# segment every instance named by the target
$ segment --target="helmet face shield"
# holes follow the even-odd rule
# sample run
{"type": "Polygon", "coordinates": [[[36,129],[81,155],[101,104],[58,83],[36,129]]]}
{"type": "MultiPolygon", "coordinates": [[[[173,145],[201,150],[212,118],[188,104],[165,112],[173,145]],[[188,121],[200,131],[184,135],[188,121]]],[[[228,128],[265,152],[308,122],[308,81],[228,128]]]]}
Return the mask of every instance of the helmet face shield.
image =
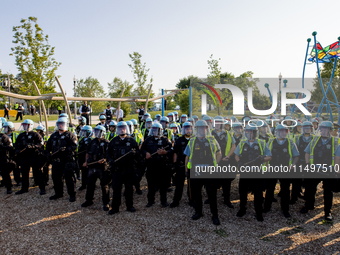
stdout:
{"type": "Polygon", "coordinates": [[[331,128],[327,127],[319,127],[319,132],[321,137],[330,137],[331,135],[331,128]]]}
{"type": "Polygon", "coordinates": [[[184,126],[182,129],[182,135],[191,136],[193,132],[193,130],[192,126],[184,126]]]}
{"type": "Polygon", "coordinates": [[[234,128],[233,126],[234,133],[237,135],[241,135],[243,131],[243,130],[242,126],[235,126],[234,128]]]}
{"type": "Polygon", "coordinates": [[[160,115],[155,118],[157,119],[155,120],[160,121],[161,117],[160,115]]]}
{"type": "Polygon", "coordinates": [[[160,131],[161,129],[157,127],[152,127],[149,133],[150,136],[156,136],[154,137],[160,136],[160,131]]]}
{"type": "Polygon", "coordinates": [[[117,126],[117,134],[120,135],[128,135],[130,134],[129,129],[127,125],[122,125],[124,126],[117,126]]]}
{"type": "Polygon", "coordinates": [[[208,127],[196,127],[197,136],[200,137],[206,137],[208,133],[208,127]]]}
{"type": "Polygon", "coordinates": [[[30,131],[30,126],[32,125],[25,123],[20,124],[22,125],[23,130],[27,132],[30,131]]]}
{"type": "Polygon", "coordinates": [[[276,132],[276,137],[279,139],[284,139],[288,137],[288,133],[289,133],[288,129],[277,129],[276,132]]]}
{"type": "Polygon", "coordinates": [[[170,123],[171,122],[173,121],[173,116],[171,115],[166,116],[168,117],[170,123]]]}
{"type": "MultiPolygon", "coordinates": [[[[220,120],[215,120],[214,123],[214,127],[216,130],[220,130],[224,129],[224,121],[220,120]]],[[[208,123],[209,125],[209,122],[208,123]]]]}
{"type": "Polygon", "coordinates": [[[248,140],[253,141],[251,140],[255,140],[257,131],[255,130],[245,130],[245,136],[248,140]]]}
{"type": "Polygon", "coordinates": [[[57,122],[56,125],[58,130],[65,131],[66,131],[68,127],[66,126],[68,126],[66,122],[57,122]]]}
{"type": "Polygon", "coordinates": [[[173,133],[174,134],[178,134],[178,127],[171,127],[171,129],[173,133]]]}
{"type": "Polygon", "coordinates": [[[271,131],[268,126],[263,126],[259,127],[259,132],[261,136],[266,136],[271,133],[271,131]]]}
{"type": "Polygon", "coordinates": [[[185,123],[187,121],[187,117],[181,117],[181,123],[185,123]]]}
{"type": "Polygon", "coordinates": [[[102,138],[104,135],[104,131],[100,129],[94,129],[94,134],[95,138],[102,138]]]}
{"type": "Polygon", "coordinates": [[[161,126],[162,124],[163,129],[166,129],[168,124],[167,123],[166,121],[160,121],[161,126]]]}
{"type": "Polygon", "coordinates": [[[87,138],[88,137],[87,132],[86,130],[81,130],[79,134],[80,137],[86,137],[87,138]]]}
{"type": "Polygon", "coordinates": [[[150,122],[146,122],[146,128],[149,129],[151,128],[153,123],[149,121],[150,122]]]}
{"type": "Polygon", "coordinates": [[[302,134],[309,134],[313,133],[313,126],[308,125],[306,126],[302,126],[302,131],[301,129],[302,134]]]}

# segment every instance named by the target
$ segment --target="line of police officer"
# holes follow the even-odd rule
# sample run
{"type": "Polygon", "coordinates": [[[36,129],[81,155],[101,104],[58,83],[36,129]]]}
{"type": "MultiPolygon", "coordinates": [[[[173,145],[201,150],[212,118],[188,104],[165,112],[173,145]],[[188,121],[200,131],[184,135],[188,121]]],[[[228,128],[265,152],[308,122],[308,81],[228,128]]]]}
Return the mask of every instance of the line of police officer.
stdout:
{"type": "MultiPolygon", "coordinates": [[[[274,166],[284,165],[291,168],[299,165],[322,164],[333,165],[340,162],[340,149],[337,138],[330,136],[333,124],[326,121],[321,123],[318,128],[320,135],[314,135],[314,123],[307,121],[299,125],[301,129],[294,129],[293,136],[285,125],[261,121],[255,121],[260,128],[250,124],[250,118],[246,116],[241,124],[234,116],[229,120],[219,116],[213,119],[205,114],[200,121],[196,115],[189,119],[184,113],[179,119],[176,112],[163,117],[159,115],[153,122],[149,113],[143,114],[141,130],[136,120],[116,122],[112,121],[107,125],[102,121],[94,129],[86,125],[83,117],[79,117],[79,126],[70,128],[67,114],[60,117],[56,123],[56,131],[49,137],[45,135],[44,126],[38,125],[37,132],[33,132],[33,121],[25,120],[22,124],[22,132],[15,136],[13,123],[7,122],[3,124],[3,132],[0,136],[0,158],[6,163],[1,173],[4,185],[7,189],[7,194],[11,194],[12,182],[9,175],[13,171],[15,181],[22,186],[16,194],[28,193],[30,168],[32,168],[35,183],[39,186],[41,195],[46,194],[45,186],[48,182],[48,165],[52,164],[52,177],[55,194],[49,198],[53,200],[63,197],[63,184],[65,179],[70,202],[74,202],[76,198],[74,172],[81,171],[81,185],[79,190],[86,190],[85,201],[81,207],[92,206],[96,180],[100,179],[102,194],[103,210],[113,214],[117,213],[121,204],[121,192],[124,184],[126,209],[131,212],[135,212],[133,205],[133,185],[137,193],[141,195],[140,182],[145,170],[148,188],[147,207],[151,207],[155,202],[155,193],[159,190],[162,207],[167,207],[167,193],[172,177],[176,188],[170,208],[179,206],[182,197],[186,175],[188,184],[188,195],[190,204],[194,206],[195,212],[191,219],[196,220],[202,217],[202,187],[206,188],[214,225],[219,225],[216,194],[219,187],[223,189],[224,202],[229,208],[234,208],[230,198],[231,183],[235,176],[220,179],[198,178],[190,174],[190,169],[209,165],[234,166],[239,168],[246,165],[252,167],[269,163],[274,166]],[[113,191],[111,210],[109,205],[111,184],[113,191]],[[275,129],[275,137],[270,131],[275,129]]],[[[258,221],[263,221],[263,214],[271,210],[277,179],[261,179],[245,178],[241,174],[239,184],[240,208],[236,216],[241,217],[246,214],[247,195],[249,191],[253,192],[256,217],[258,221]],[[266,191],[264,199],[262,191],[266,191]]],[[[305,213],[314,209],[316,188],[319,183],[323,181],[326,220],[332,220],[331,212],[333,193],[337,184],[333,179],[304,179],[306,205],[300,212],[305,213]]],[[[302,180],[280,178],[281,208],[285,217],[290,217],[289,204],[294,204],[301,195],[302,180]],[[294,184],[291,196],[290,192],[290,183],[294,184]]]]}

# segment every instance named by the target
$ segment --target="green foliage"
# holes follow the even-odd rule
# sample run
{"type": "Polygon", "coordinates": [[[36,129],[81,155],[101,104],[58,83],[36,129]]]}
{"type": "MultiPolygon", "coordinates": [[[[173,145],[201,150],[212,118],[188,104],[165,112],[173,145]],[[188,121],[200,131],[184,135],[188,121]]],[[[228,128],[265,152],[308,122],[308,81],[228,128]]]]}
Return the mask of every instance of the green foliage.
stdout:
{"type": "MultiPolygon", "coordinates": [[[[37,23],[37,17],[30,17],[27,19],[22,19],[19,26],[13,26],[14,38],[12,42],[16,45],[11,49],[12,53],[10,55],[15,57],[15,63],[19,72],[17,78],[20,83],[18,87],[18,93],[29,95],[38,95],[32,83],[35,81],[41,93],[41,94],[54,93],[56,92],[54,83],[56,70],[62,63],[57,62],[53,56],[54,55],[55,47],[49,46],[48,35],[44,35],[43,31],[37,23]]],[[[57,105],[57,102],[51,103],[57,105]]]]}
{"type": "MultiPolygon", "coordinates": [[[[136,96],[147,95],[151,84],[152,84],[153,78],[151,78],[149,82],[147,82],[148,78],[148,73],[150,69],[146,69],[146,63],[142,63],[141,60],[142,55],[141,54],[137,52],[133,52],[132,54],[129,54],[130,59],[131,57],[132,64],[128,64],[128,65],[132,70],[132,71],[134,78],[134,85],[135,83],[136,87],[134,90],[134,96],[136,96]]],[[[149,101],[148,106],[148,108],[152,107],[153,103],[149,101]]],[[[151,90],[150,97],[150,98],[154,97],[154,94],[151,90]]]]}
{"type": "MultiPolygon", "coordinates": [[[[131,96],[133,87],[134,86],[127,81],[123,81],[119,78],[115,77],[112,82],[113,83],[108,83],[109,92],[109,96],[112,98],[119,98],[121,94],[123,87],[124,89],[123,97],[126,97],[131,96]]],[[[133,107],[132,103],[126,102],[121,102],[120,107],[123,110],[125,115],[127,116],[130,114],[131,110],[131,106],[133,107]]],[[[112,102],[111,105],[115,108],[119,107],[118,106],[118,102],[112,102]]]]}
{"type": "MultiPolygon", "coordinates": [[[[102,97],[106,97],[105,92],[103,87],[97,79],[90,76],[85,79],[81,78],[81,79],[77,81],[77,84],[75,93],[77,97],[95,97],[99,98],[102,97]]],[[[92,101],[91,105],[92,109],[92,111],[96,113],[99,112],[103,112],[106,107],[106,102],[100,101],[92,101]]]]}

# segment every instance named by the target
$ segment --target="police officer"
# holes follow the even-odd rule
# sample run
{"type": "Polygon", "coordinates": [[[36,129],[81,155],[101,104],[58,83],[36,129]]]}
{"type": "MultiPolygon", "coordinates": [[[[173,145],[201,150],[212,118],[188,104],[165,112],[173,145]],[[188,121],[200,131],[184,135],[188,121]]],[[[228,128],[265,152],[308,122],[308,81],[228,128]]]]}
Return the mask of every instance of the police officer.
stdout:
{"type": "Polygon", "coordinates": [[[43,180],[46,187],[48,185],[49,177],[49,167],[50,163],[48,162],[47,161],[45,148],[48,140],[50,136],[46,135],[46,129],[44,125],[40,124],[39,124],[36,129],[36,132],[43,138],[44,144],[44,145],[39,152],[39,157],[41,162],[42,168],[43,180]]]}
{"type": "Polygon", "coordinates": [[[149,134],[150,131],[153,124],[153,122],[151,118],[152,117],[148,117],[145,122],[145,128],[142,129],[141,132],[143,136],[144,140],[146,139],[149,134]]]}
{"type": "Polygon", "coordinates": [[[179,112],[175,111],[172,113],[174,114],[174,118],[173,121],[177,123],[179,123],[180,122],[178,113],[179,112]]]}
{"type": "Polygon", "coordinates": [[[188,121],[188,116],[186,114],[182,114],[180,120],[180,126],[182,129],[183,124],[188,121]]]}
{"type": "MultiPolygon", "coordinates": [[[[191,169],[195,169],[196,166],[210,166],[214,164],[215,168],[220,161],[222,157],[219,144],[211,134],[207,122],[203,120],[196,121],[195,130],[196,135],[190,140],[184,152],[186,156],[185,162],[186,172],[187,172],[191,169]]],[[[218,218],[217,201],[217,197],[216,197],[218,185],[218,180],[212,179],[194,178],[191,171],[190,175],[191,193],[192,194],[195,211],[195,213],[192,217],[193,220],[197,220],[203,216],[202,209],[202,188],[205,184],[207,192],[210,208],[212,215],[212,220],[214,225],[220,225],[220,222],[218,218]]]]}
{"type": "Polygon", "coordinates": [[[10,160],[9,165],[9,167],[12,169],[9,171],[13,171],[14,180],[15,180],[17,186],[20,186],[21,184],[21,177],[20,170],[15,161],[14,154],[15,156],[15,147],[16,139],[18,135],[19,134],[15,133],[15,127],[13,123],[11,122],[5,122],[5,124],[3,124],[3,133],[7,135],[8,135],[11,140],[13,146],[13,150],[10,152],[10,156],[12,160],[10,160]]]}
{"type": "Polygon", "coordinates": [[[160,114],[156,114],[155,116],[154,123],[159,123],[160,121],[162,116],[160,114]]]}
{"type": "Polygon", "coordinates": [[[88,145],[92,138],[93,132],[92,127],[88,125],[85,125],[82,129],[79,134],[79,138],[77,148],[77,162],[81,172],[81,186],[77,189],[80,191],[86,189],[87,182],[88,176],[88,171],[89,173],[88,167],[83,166],[86,160],[86,153],[88,145]]]}
{"type": "Polygon", "coordinates": [[[168,207],[167,199],[166,195],[167,195],[168,182],[171,171],[168,165],[172,156],[171,143],[167,137],[162,136],[162,132],[163,133],[161,124],[157,123],[154,123],[150,131],[150,136],[147,137],[141,147],[141,151],[142,155],[146,160],[146,164],[147,168],[146,176],[148,185],[148,203],[145,207],[151,207],[155,202],[155,193],[158,187],[160,193],[161,203],[163,207],[168,207]]]}
{"type": "Polygon", "coordinates": [[[113,113],[112,115],[111,105],[109,103],[107,106],[107,109],[105,109],[104,113],[106,117],[107,122],[109,122],[113,119],[112,118],[113,113]]]}
{"type": "MultiPolygon", "coordinates": [[[[217,116],[214,121],[214,130],[213,128],[212,134],[220,146],[221,148],[222,157],[223,157],[219,164],[222,166],[227,166],[234,161],[229,160],[233,155],[236,148],[235,141],[235,139],[231,136],[229,132],[225,130],[225,121],[222,117],[216,118],[219,116],[217,116]]],[[[220,181],[223,191],[224,200],[224,204],[228,206],[230,208],[234,208],[230,201],[230,196],[231,182],[235,179],[233,178],[227,178],[223,179],[220,179],[220,181]]]]}
{"type": "MultiPolygon", "coordinates": [[[[269,161],[271,158],[271,153],[267,145],[264,140],[258,139],[258,131],[256,126],[248,124],[245,129],[245,139],[240,141],[238,145],[235,150],[235,158],[238,163],[239,169],[246,166],[253,167],[258,167],[265,162],[269,161]]],[[[262,179],[256,179],[244,178],[241,174],[239,183],[240,205],[240,209],[237,214],[237,217],[241,217],[246,214],[247,194],[250,189],[254,194],[254,204],[256,213],[256,217],[258,221],[263,221],[262,210],[262,202],[263,198],[262,189],[262,179]]]]}
{"type": "Polygon", "coordinates": [[[172,135],[171,139],[168,140],[171,140],[173,142],[179,138],[180,136],[181,138],[181,134],[178,127],[175,123],[173,123],[170,125],[170,129],[172,133],[172,135]]]}
{"type": "MultiPolygon", "coordinates": [[[[133,182],[134,187],[135,186],[136,192],[139,196],[140,195],[142,194],[142,190],[140,188],[140,182],[144,174],[145,170],[145,164],[144,160],[140,157],[140,153],[138,158],[137,156],[136,159],[137,164],[135,164],[135,174],[133,182]]],[[[143,139],[142,134],[138,131],[140,130],[134,130],[134,124],[131,120],[126,122],[128,126],[129,130],[129,133],[131,137],[132,138],[136,141],[140,149],[140,147],[144,140],[143,139]]]]}
{"type": "Polygon", "coordinates": [[[151,115],[150,114],[146,112],[146,114],[145,112],[141,120],[142,121],[140,125],[140,128],[142,131],[145,127],[146,121],[148,118],[151,118],[151,115]]]}
{"type": "MultiPolygon", "coordinates": [[[[173,141],[173,134],[171,128],[169,128],[169,118],[164,116],[162,117],[161,118],[160,123],[162,126],[163,132],[163,136],[167,137],[170,141],[173,141]]],[[[176,126],[177,128],[177,125],[176,126]]]]}
{"type": "Polygon", "coordinates": [[[109,192],[109,186],[111,182],[111,178],[109,170],[107,167],[106,160],[107,147],[109,142],[105,137],[106,129],[102,126],[98,125],[93,129],[94,137],[92,140],[89,140],[89,144],[87,145],[87,149],[85,163],[82,165],[89,168],[88,173],[87,182],[86,201],[80,206],[87,207],[93,204],[95,185],[98,178],[100,179],[100,182],[102,193],[103,210],[108,212],[110,199],[109,192]]]}
{"type": "Polygon", "coordinates": [[[10,166],[10,155],[13,149],[12,142],[11,140],[6,134],[0,133],[0,161],[2,164],[0,172],[3,179],[3,183],[7,190],[7,194],[11,194],[12,192],[12,182],[10,176],[12,169],[10,166]]]}
{"type": "MultiPolygon", "coordinates": [[[[172,203],[170,205],[170,209],[178,206],[180,201],[182,197],[185,179],[186,174],[185,167],[185,159],[186,155],[184,153],[186,147],[189,141],[189,140],[193,133],[193,125],[189,122],[184,122],[182,128],[182,136],[178,137],[175,141],[173,149],[174,154],[173,156],[173,160],[175,168],[175,178],[174,182],[176,187],[172,203]]],[[[188,186],[188,196],[190,201],[192,200],[191,196],[191,192],[188,186]]],[[[188,184],[190,181],[188,179],[188,184]]]]}
{"type": "MultiPolygon", "coordinates": [[[[310,121],[306,121],[302,123],[302,125],[301,134],[297,135],[294,137],[294,141],[296,144],[300,155],[298,164],[299,168],[301,166],[302,169],[305,169],[306,165],[305,156],[305,150],[308,145],[313,138],[314,136],[314,130],[313,125],[310,121]]],[[[302,198],[301,194],[301,190],[303,183],[302,179],[294,179],[292,185],[292,194],[290,204],[295,204],[298,199],[298,196],[302,198]]]]}
{"type": "Polygon", "coordinates": [[[59,115],[59,118],[64,117],[67,119],[68,127],[68,129],[71,133],[76,134],[76,127],[75,125],[70,123],[68,114],[64,113],[63,113],[59,115]]]}
{"type": "Polygon", "coordinates": [[[274,137],[271,132],[271,130],[268,124],[265,122],[261,120],[260,120],[255,124],[258,126],[259,132],[259,139],[265,140],[267,144],[270,138],[274,138],[274,137]]]}
{"type": "Polygon", "coordinates": [[[75,195],[76,195],[74,184],[75,180],[74,176],[75,164],[75,158],[74,158],[77,147],[77,140],[76,135],[68,131],[68,122],[67,118],[63,117],[58,119],[56,123],[57,131],[52,134],[47,142],[46,149],[47,154],[48,158],[52,161],[52,178],[54,186],[55,194],[48,199],[55,200],[59,198],[63,197],[63,179],[65,179],[70,202],[74,202],[76,199],[75,195]]]}
{"type": "MultiPolygon", "coordinates": [[[[332,122],[328,121],[323,121],[319,126],[320,135],[315,135],[304,151],[306,152],[305,157],[307,167],[311,168],[313,164],[317,169],[317,165],[325,166],[328,168],[335,165],[334,159],[335,151],[338,145],[338,138],[332,137],[330,133],[333,128],[332,122]]],[[[330,221],[334,220],[333,219],[331,214],[331,210],[333,201],[333,194],[330,179],[325,179],[321,178],[317,179],[309,179],[306,173],[305,182],[305,200],[306,198],[305,206],[301,209],[300,213],[306,213],[310,210],[314,210],[315,197],[317,186],[323,180],[324,198],[324,206],[325,220],[330,221]]]]}
{"type": "MultiPolygon", "coordinates": [[[[277,166],[287,166],[291,169],[294,169],[299,159],[299,155],[300,155],[294,142],[290,137],[290,135],[288,127],[280,124],[276,128],[276,134],[275,139],[270,139],[268,143],[269,148],[272,154],[272,158],[269,164],[274,167],[277,166]]],[[[285,217],[287,218],[291,217],[289,212],[290,190],[290,185],[293,179],[285,178],[280,178],[281,200],[281,208],[285,217]]],[[[264,212],[270,211],[272,200],[273,202],[274,191],[276,183],[276,179],[273,179],[273,184],[267,189],[264,208],[264,212]]]]}
{"type": "Polygon", "coordinates": [[[86,121],[86,125],[89,125],[89,115],[91,111],[91,107],[89,105],[88,107],[87,101],[84,101],[83,106],[82,104],[79,110],[80,114],[84,117],[85,117],[86,121]]]}
{"type": "Polygon", "coordinates": [[[33,126],[34,124],[32,120],[26,119],[21,125],[24,131],[18,135],[15,145],[15,153],[17,157],[17,161],[21,168],[22,178],[22,189],[18,191],[14,194],[22,194],[28,192],[29,184],[29,178],[30,168],[32,167],[33,171],[33,175],[36,176],[36,181],[39,186],[41,195],[46,194],[42,173],[36,158],[38,151],[42,147],[44,143],[42,138],[40,135],[33,131],[33,126]]]}
{"type": "Polygon", "coordinates": [[[130,121],[133,123],[134,127],[134,133],[139,133],[141,137],[142,137],[142,136],[141,132],[139,128],[139,124],[136,119],[131,119],[130,121]]]}
{"type": "Polygon", "coordinates": [[[193,117],[192,117],[194,121],[193,126],[194,126],[199,119],[197,115],[193,115],[193,117]]]}
{"type": "Polygon", "coordinates": [[[100,114],[99,120],[100,118],[100,123],[97,124],[97,126],[99,125],[104,127],[107,133],[109,131],[109,127],[107,123],[106,122],[106,116],[102,114],[101,116],[100,114]]]}
{"type": "Polygon", "coordinates": [[[79,123],[77,127],[76,128],[76,133],[78,140],[79,138],[80,131],[82,130],[82,129],[86,124],[86,118],[81,116],[79,117],[78,118],[78,123],[79,123]]]}
{"type": "Polygon", "coordinates": [[[136,141],[129,135],[130,133],[129,128],[126,122],[122,121],[117,124],[117,132],[118,136],[113,139],[110,143],[108,147],[107,154],[107,158],[109,162],[112,173],[112,185],[113,191],[112,204],[112,208],[109,212],[109,214],[114,214],[119,212],[119,208],[121,204],[121,194],[122,186],[124,183],[125,191],[125,198],[127,211],[134,212],[136,211],[133,205],[133,183],[135,176],[135,164],[137,163],[134,159],[138,157],[139,151],[138,145],[136,141]]]}
{"type": "Polygon", "coordinates": [[[109,124],[109,131],[106,135],[105,138],[109,141],[111,141],[115,136],[116,138],[117,133],[116,135],[116,130],[117,122],[113,120],[111,120],[109,124]]]}

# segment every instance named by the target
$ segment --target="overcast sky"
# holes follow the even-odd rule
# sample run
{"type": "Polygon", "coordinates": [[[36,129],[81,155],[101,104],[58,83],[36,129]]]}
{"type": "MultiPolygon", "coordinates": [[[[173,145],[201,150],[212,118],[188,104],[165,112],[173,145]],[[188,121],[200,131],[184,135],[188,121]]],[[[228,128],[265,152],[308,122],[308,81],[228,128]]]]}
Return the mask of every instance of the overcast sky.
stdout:
{"type": "MultiPolygon", "coordinates": [[[[154,90],[157,94],[161,88],[173,88],[180,79],[189,75],[204,77],[209,73],[207,62],[211,53],[216,58],[221,58],[220,63],[223,72],[229,72],[238,75],[246,71],[254,71],[254,77],[264,77],[277,78],[281,71],[283,78],[301,78],[308,39],[313,31],[319,32],[317,38],[324,47],[336,41],[340,33],[337,24],[338,16],[336,11],[339,1],[290,0],[282,1],[249,1],[230,1],[226,0],[216,1],[179,1],[175,0],[169,1],[115,1],[111,0],[103,1],[74,0],[70,1],[21,1],[2,1],[0,34],[1,38],[0,57],[0,68],[3,73],[18,73],[14,61],[14,57],[9,56],[13,36],[12,27],[20,24],[20,19],[33,16],[38,18],[38,24],[49,37],[50,44],[56,47],[55,54],[56,61],[63,62],[56,74],[61,75],[60,81],[68,93],[72,95],[73,76],[79,79],[91,76],[97,78],[105,88],[116,77],[132,82],[133,76],[128,65],[131,61],[128,54],[137,51],[142,55],[142,61],[146,63],[154,80],[154,90]]],[[[307,65],[306,77],[314,77],[316,73],[316,65],[307,65]]],[[[260,83],[261,92],[267,93],[260,83]]]]}

